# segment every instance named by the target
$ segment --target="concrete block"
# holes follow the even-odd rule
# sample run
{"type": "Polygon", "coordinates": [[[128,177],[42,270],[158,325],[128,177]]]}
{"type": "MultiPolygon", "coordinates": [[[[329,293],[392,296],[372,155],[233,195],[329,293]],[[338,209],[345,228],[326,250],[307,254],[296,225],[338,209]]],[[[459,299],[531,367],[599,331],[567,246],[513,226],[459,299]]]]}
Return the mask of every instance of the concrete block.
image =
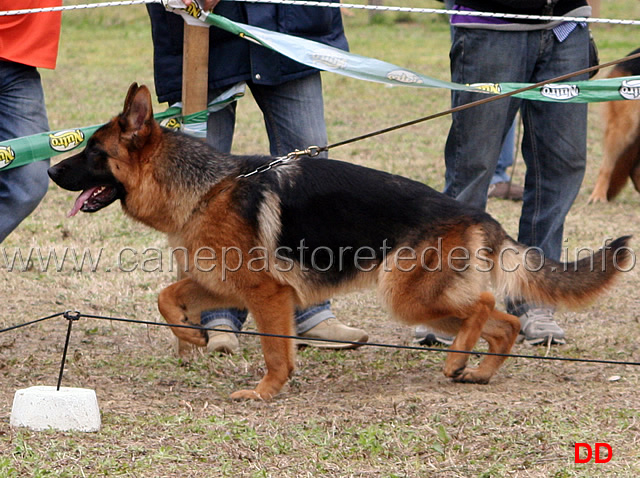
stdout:
{"type": "Polygon", "coordinates": [[[96,395],[94,390],[89,389],[62,387],[57,391],[56,387],[46,386],[35,386],[16,391],[14,398],[10,421],[10,425],[16,427],[25,427],[38,431],[50,429],[65,431],[97,432],[102,424],[96,395]]]}

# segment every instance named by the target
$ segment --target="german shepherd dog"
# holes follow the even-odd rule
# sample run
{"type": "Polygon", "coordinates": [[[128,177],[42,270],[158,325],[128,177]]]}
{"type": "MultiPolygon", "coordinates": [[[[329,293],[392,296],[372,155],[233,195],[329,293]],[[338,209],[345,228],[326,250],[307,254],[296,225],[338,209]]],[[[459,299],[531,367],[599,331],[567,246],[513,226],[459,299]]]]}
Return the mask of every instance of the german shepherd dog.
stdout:
{"type": "MultiPolygon", "coordinates": [[[[589,198],[589,203],[606,202],[615,198],[623,188],[630,177],[636,190],[640,193],[640,101],[609,101],[604,106],[604,115],[605,126],[603,152],[603,160],[594,189],[589,198]]],[[[614,67],[607,77],[611,78],[640,75],[640,59],[634,59],[619,64],[614,67]]],[[[640,52],[640,48],[628,54],[631,55],[640,52]]]]}
{"type": "MultiPolygon", "coordinates": [[[[620,268],[629,262],[628,236],[617,239],[590,257],[569,265],[547,260],[535,249],[529,249],[510,238],[499,224],[483,211],[474,210],[416,181],[340,161],[305,158],[267,169],[274,158],[262,156],[235,156],[216,152],[202,141],[162,127],[153,118],[149,89],[134,83],[128,91],[122,112],[93,134],[84,151],[51,167],[48,174],[62,189],[82,191],[71,212],[95,212],[119,199],[127,215],[168,235],[170,245],[186,249],[179,266],[186,269],[185,277],[163,290],[158,297],[159,310],[169,324],[199,324],[201,311],[223,307],[245,307],[253,314],[260,336],[267,372],[255,389],[236,391],[230,396],[235,399],[270,399],[279,392],[294,370],[294,340],[281,337],[294,335],[294,310],[327,299],[337,293],[376,285],[380,298],[394,316],[409,325],[425,324],[456,337],[451,349],[470,352],[480,337],[488,341],[490,353],[507,354],[520,331],[518,318],[495,309],[494,295],[488,290],[491,283],[501,293],[539,303],[579,307],[607,288],[620,268]],[[207,267],[198,267],[198,255],[206,250],[207,267]]],[[[467,354],[449,352],[443,373],[457,382],[487,383],[505,359],[498,355],[486,355],[477,368],[467,366],[467,354]]],[[[204,329],[172,328],[177,338],[204,347],[209,337],[204,329]]]]}

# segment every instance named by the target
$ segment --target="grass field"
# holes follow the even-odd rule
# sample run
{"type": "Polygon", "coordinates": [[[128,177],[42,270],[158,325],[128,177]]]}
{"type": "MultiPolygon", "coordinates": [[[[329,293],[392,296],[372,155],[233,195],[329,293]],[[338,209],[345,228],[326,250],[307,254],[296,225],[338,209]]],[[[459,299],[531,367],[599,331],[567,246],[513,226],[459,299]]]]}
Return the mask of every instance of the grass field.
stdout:
{"type": "MultiPolygon", "coordinates": [[[[173,357],[171,335],[166,328],[82,318],[74,326],[62,385],[96,389],[104,423],[99,433],[34,432],[9,427],[12,399],[17,388],[56,384],[67,324],[62,317],[0,335],[0,476],[257,477],[635,477],[640,475],[640,409],[638,401],[639,367],[509,359],[489,385],[454,385],[441,374],[444,353],[364,347],[355,351],[302,350],[297,358],[298,369],[285,391],[270,403],[239,403],[229,400],[230,392],[256,384],[264,370],[257,339],[241,336],[242,352],[232,356],[196,356],[190,362],[173,357]],[[575,442],[607,442],[613,449],[613,459],[605,464],[574,464],[575,442]]],[[[38,209],[0,246],[0,329],[69,309],[83,313],[162,322],[155,305],[158,292],[175,278],[165,262],[149,263],[146,270],[124,271],[143,250],[166,248],[165,237],[127,219],[115,204],[96,215],[65,217],[76,195],[52,186],[38,209]],[[97,270],[75,270],[70,260],[61,267],[43,270],[36,257],[25,270],[9,270],[4,259],[19,251],[64,252],[65,248],[101,258],[97,270]]],[[[102,123],[119,111],[127,88],[132,81],[153,85],[152,50],[149,25],[143,5],[65,12],[58,69],[42,72],[52,130],[102,123]]],[[[517,345],[513,353],[640,362],[637,267],[624,275],[613,292],[581,312],[559,312],[558,319],[568,335],[568,344],[550,350],[517,345]]],[[[440,111],[449,106],[449,93],[445,90],[396,88],[324,74],[326,117],[331,143],[440,111]]],[[[448,25],[442,16],[384,13],[371,24],[365,11],[344,18],[352,51],[401,65],[440,79],[448,79],[448,25]]],[[[332,157],[402,174],[441,189],[444,175],[443,150],[450,119],[446,117],[333,150],[332,157]]],[[[567,249],[601,246],[603,239],[631,233],[640,238],[639,195],[629,186],[613,204],[586,206],[602,158],[600,105],[591,105],[588,141],[589,163],[583,188],[566,222],[567,249]]],[[[343,322],[366,328],[372,342],[411,345],[413,330],[389,321],[370,292],[334,298],[333,309],[343,322]]],[[[259,112],[249,95],[240,101],[234,151],[238,153],[265,153],[268,149],[259,112]]],[[[603,62],[618,59],[637,47],[638,26],[598,25],[593,28],[603,62]]],[[[491,200],[487,209],[516,236],[520,204],[491,200]]],[[[602,2],[602,17],[640,19],[640,3],[635,0],[602,2]]],[[[442,6],[437,1],[413,0],[402,5],[442,6]]],[[[521,182],[525,168],[519,158],[512,175],[521,182]]]]}

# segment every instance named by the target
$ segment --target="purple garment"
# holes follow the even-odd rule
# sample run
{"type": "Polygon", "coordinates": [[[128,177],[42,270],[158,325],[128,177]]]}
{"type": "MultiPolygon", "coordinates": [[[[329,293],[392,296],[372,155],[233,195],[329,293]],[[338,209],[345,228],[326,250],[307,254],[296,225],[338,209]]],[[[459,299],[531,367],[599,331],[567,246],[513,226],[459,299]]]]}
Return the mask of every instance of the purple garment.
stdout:
{"type": "MultiPolygon", "coordinates": [[[[509,21],[501,18],[486,16],[462,15],[454,15],[456,14],[450,16],[450,22],[452,26],[459,24],[467,24],[472,23],[480,25],[503,25],[513,23],[509,21]]],[[[578,24],[574,22],[564,22],[554,27],[553,31],[557,38],[560,42],[564,41],[569,35],[576,28],[578,24]]],[[[467,7],[454,5],[452,9],[460,11],[472,12],[477,11],[467,7]]],[[[586,26],[585,22],[580,24],[581,27],[586,26]]]]}
{"type": "MultiPolygon", "coordinates": [[[[507,24],[512,22],[499,18],[484,16],[462,15],[457,15],[453,14],[450,19],[450,23],[454,26],[459,23],[472,23],[492,25],[501,24],[507,24]]],[[[454,5],[453,10],[473,12],[474,10],[470,8],[458,5],[454,5]]]]}

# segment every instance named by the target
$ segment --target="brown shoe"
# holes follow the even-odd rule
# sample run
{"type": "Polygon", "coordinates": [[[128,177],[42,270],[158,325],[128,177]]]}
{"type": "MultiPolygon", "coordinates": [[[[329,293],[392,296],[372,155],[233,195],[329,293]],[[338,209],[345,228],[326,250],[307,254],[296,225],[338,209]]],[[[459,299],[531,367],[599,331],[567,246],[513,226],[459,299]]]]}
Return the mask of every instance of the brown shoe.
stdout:
{"type": "Polygon", "coordinates": [[[231,332],[213,331],[208,331],[209,339],[206,348],[208,353],[234,354],[239,348],[239,342],[235,333],[232,333],[232,327],[225,325],[221,325],[214,328],[224,330],[228,330],[231,332]]]}
{"type": "Polygon", "coordinates": [[[341,323],[335,318],[329,318],[299,336],[300,337],[296,342],[298,346],[310,346],[319,348],[336,349],[349,349],[358,347],[367,342],[368,338],[368,334],[363,330],[355,328],[349,327],[341,323]],[[324,339],[348,342],[349,343],[327,342],[323,342],[315,340],[305,340],[303,338],[324,339]]]}
{"type": "Polygon", "coordinates": [[[510,182],[498,182],[489,186],[488,193],[488,197],[490,198],[507,199],[515,201],[522,201],[523,197],[524,190],[522,186],[516,185],[510,182]]]}

